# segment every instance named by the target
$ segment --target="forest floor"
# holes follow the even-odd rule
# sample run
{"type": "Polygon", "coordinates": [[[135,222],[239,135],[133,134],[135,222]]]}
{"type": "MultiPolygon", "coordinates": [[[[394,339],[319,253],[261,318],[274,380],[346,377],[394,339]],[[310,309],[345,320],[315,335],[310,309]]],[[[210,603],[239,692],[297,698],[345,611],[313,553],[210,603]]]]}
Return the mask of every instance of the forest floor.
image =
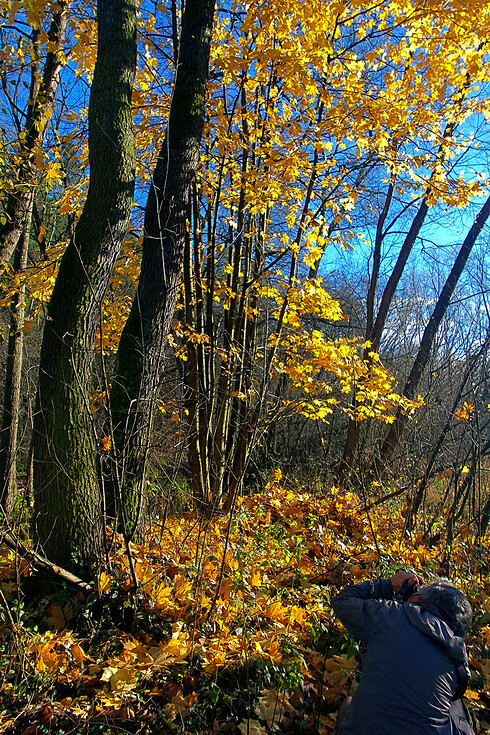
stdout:
{"type": "MultiPolygon", "coordinates": [[[[233,514],[205,520],[192,513],[167,518],[149,528],[145,544],[126,547],[119,536],[111,538],[107,568],[99,575],[97,591],[87,597],[62,586],[51,598],[31,603],[19,589],[32,570],[9,550],[0,547],[0,731],[8,735],[137,733],[157,735],[164,733],[260,735],[270,733],[332,734],[339,703],[355,684],[359,658],[357,646],[334,617],[328,600],[343,586],[374,576],[390,576],[397,568],[412,568],[428,579],[444,570],[467,594],[475,608],[474,624],[468,639],[472,678],[466,697],[482,732],[490,731],[490,577],[488,547],[463,526],[450,549],[445,542],[424,546],[421,533],[402,538],[403,511],[393,505],[380,504],[367,513],[357,495],[332,489],[321,496],[285,489],[278,474],[262,493],[238,501],[233,514]]],[[[444,516],[439,521],[442,532],[446,526],[444,516]]]]}

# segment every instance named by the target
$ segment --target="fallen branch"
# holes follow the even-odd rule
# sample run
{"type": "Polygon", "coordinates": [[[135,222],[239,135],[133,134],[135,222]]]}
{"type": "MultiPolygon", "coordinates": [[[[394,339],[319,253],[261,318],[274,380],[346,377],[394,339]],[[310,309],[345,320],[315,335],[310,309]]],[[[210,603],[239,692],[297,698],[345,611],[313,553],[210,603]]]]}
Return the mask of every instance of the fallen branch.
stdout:
{"type": "Polygon", "coordinates": [[[86,582],[70,572],[54,564],[35,551],[26,547],[18,540],[13,537],[8,533],[4,532],[0,534],[0,542],[23,558],[32,566],[37,569],[47,570],[57,577],[74,586],[78,589],[85,593],[94,593],[94,585],[86,582]]]}

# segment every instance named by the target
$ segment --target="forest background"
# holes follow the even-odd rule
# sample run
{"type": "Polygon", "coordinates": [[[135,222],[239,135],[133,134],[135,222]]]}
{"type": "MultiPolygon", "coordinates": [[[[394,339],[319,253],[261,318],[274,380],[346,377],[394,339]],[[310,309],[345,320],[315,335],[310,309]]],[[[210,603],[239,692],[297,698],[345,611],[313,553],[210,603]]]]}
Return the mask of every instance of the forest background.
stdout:
{"type": "Polygon", "coordinates": [[[490,338],[487,275],[489,2],[273,1],[254,3],[100,1],[96,3],[0,0],[0,234],[3,404],[0,455],[2,522],[2,724],[5,732],[331,732],[338,700],[355,684],[357,648],[330,616],[329,595],[346,583],[410,565],[426,576],[442,571],[463,586],[476,607],[470,650],[474,678],[468,696],[482,730],[488,729],[488,572],[485,537],[490,517],[487,456],[490,450],[487,354],[490,338]]]}

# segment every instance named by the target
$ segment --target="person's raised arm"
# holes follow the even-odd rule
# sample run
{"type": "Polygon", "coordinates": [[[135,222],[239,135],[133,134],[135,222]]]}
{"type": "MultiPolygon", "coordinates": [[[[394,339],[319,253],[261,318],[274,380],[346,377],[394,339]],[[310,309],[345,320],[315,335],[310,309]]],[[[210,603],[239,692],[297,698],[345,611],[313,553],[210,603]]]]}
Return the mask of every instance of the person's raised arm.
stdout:
{"type": "Polygon", "coordinates": [[[343,589],[339,594],[332,599],[332,606],[336,615],[353,636],[365,641],[368,639],[372,624],[373,615],[376,614],[377,606],[372,604],[377,600],[391,600],[400,590],[406,579],[409,585],[422,583],[420,576],[414,573],[400,570],[390,578],[363,582],[343,589]]]}

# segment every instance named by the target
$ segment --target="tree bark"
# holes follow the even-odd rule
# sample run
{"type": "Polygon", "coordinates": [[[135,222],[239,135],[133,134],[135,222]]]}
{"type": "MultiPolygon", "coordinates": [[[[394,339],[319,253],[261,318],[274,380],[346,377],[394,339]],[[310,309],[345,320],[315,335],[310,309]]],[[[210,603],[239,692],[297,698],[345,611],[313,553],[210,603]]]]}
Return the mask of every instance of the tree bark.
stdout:
{"type": "MultiPolygon", "coordinates": [[[[17,490],[16,473],[17,438],[20,413],[24,335],[25,307],[26,290],[25,283],[22,282],[11,306],[9,335],[7,353],[2,426],[0,437],[0,504],[9,516],[14,504],[17,490]]],[[[25,228],[22,239],[18,243],[14,259],[14,267],[16,271],[26,269],[32,216],[34,192],[31,190],[31,198],[27,205],[25,228]]]]}
{"type": "Polygon", "coordinates": [[[86,582],[70,572],[54,564],[40,555],[35,551],[24,546],[18,539],[3,531],[0,535],[0,542],[16,554],[24,559],[36,570],[47,572],[61,580],[61,581],[74,587],[84,594],[94,594],[94,584],[86,582]]]}
{"type": "Polygon", "coordinates": [[[73,237],[63,257],[49,306],[41,351],[39,383],[33,435],[34,469],[34,530],[37,543],[50,560],[71,571],[86,572],[91,563],[99,558],[103,547],[103,532],[100,489],[97,471],[97,455],[90,410],[92,386],[95,332],[100,316],[101,306],[121,244],[127,232],[133,197],[135,174],[135,153],[131,98],[136,62],[136,17],[134,0],[98,0],[98,52],[89,105],[89,143],[90,183],[86,201],[73,237]]]}
{"type": "Polygon", "coordinates": [[[179,279],[182,268],[191,185],[199,159],[200,142],[204,123],[205,97],[215,0],[187,0],[183,17],[176,77],[167,131],[156,165],[146,206],[141,273],[136,296],[119,344],[111,394],[111,407],[116,445],[120,454],[120,491],[115,487],[112,501],[123,522],[129,536],[140,532],[146,505],[145,476],[152,425],[152,416],[158,386],[163,368],[163,356],[177,297],[179,279]]]}

